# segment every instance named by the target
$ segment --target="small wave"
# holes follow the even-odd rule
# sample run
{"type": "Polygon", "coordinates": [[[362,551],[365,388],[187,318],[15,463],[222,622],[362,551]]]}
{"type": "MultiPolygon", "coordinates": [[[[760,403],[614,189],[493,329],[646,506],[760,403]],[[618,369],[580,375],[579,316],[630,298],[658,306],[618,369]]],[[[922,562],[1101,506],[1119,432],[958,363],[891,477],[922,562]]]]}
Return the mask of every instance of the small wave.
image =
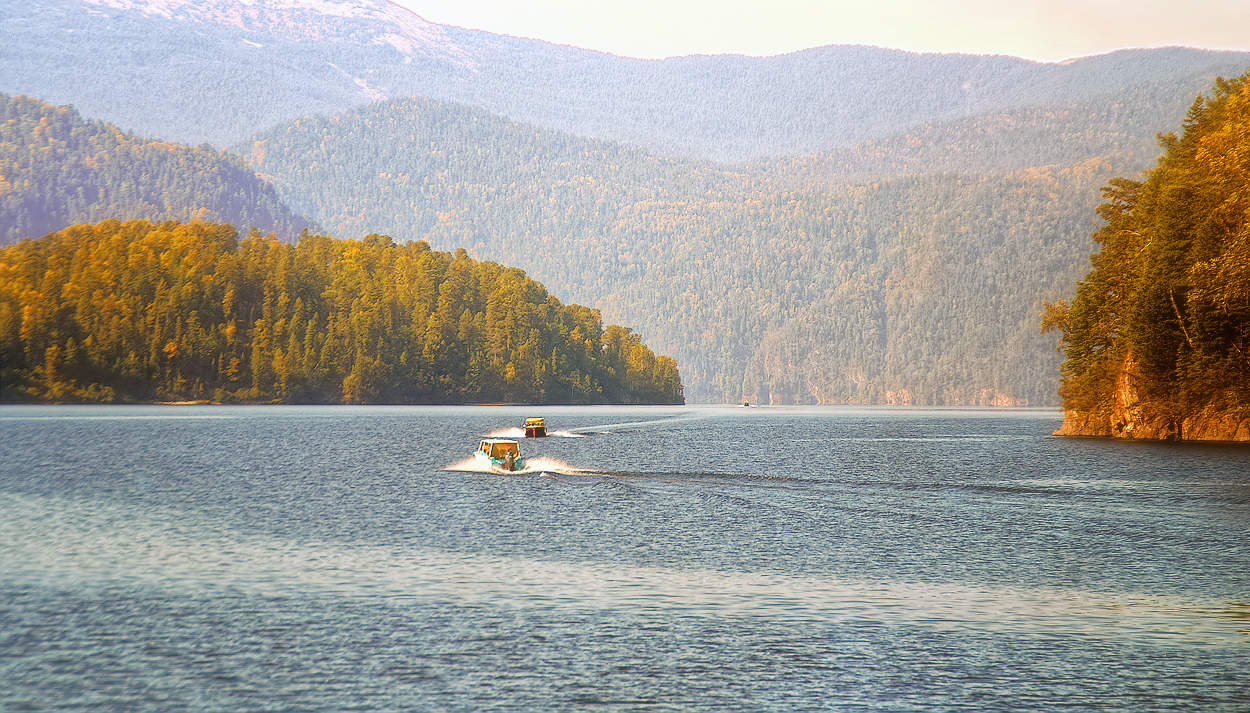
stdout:
{"type": "Polygon", "coordinates": [[[589,434],[563,430],[558,431],[549,431],[547,434],[548,437],[571,438],[584,438],[589,434]]]}

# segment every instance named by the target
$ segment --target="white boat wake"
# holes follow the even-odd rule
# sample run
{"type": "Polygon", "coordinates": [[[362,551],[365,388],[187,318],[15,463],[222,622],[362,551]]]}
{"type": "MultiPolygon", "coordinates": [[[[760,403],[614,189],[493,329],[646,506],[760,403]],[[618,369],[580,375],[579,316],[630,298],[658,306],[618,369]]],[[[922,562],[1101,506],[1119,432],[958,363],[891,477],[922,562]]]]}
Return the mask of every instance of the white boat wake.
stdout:
{"type": "Polygon", "coordinates": [[[495,430],[483,435],[484,438],[502,438],[517,439],[524,438],[525,434],[523,429],[518,427],[509,427],[495,430]]]}
{"type": "MultiPolygon", "coordinates": [[[[499,438],[520,439],[525,438],[525,434],[524,429],[517,427],[510,427],[496,430],[486,434],[482,437],[489,438],[499,438]]],[[[547,437],[571,438],[584,438],[587,434],[564,430],[557,431],[547,431],[547,437]]]]}
{"type": "Polygon", "coordinates": [[[446,466],[443,470],[469,472],[490,473],[504,475],[519,475],[532,474],[547,475],[551,474],[572,475],[595,475],[596,471],[582,469],[555,458],[543,457],[525,458],[523,462],[525,466],[514,471],[505,470],[497,466],[488,465],[476,457],[469,457],[446,466]]]}

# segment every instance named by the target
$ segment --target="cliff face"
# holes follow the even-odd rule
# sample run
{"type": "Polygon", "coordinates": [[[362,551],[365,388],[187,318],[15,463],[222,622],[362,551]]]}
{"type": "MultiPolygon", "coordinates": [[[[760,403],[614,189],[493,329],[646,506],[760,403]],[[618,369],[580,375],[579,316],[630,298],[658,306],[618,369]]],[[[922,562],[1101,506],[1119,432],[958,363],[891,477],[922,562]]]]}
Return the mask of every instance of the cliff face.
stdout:
{"type": "Polygon", "coordinates": [[[1053,435],[1068,436],[1107,437],[1136,440],[1187,441],[1231,441],[1250,442],[1250,414],[1228,413],[1209,406],[1194,413],[1177,414],[1159,404],[1143,398],[1142,380],[1136,360],[1131,355],[1124,361],[1117,378],[1111,412],[1106,414],[1066,410],[1063,422],[1053,435]]]}

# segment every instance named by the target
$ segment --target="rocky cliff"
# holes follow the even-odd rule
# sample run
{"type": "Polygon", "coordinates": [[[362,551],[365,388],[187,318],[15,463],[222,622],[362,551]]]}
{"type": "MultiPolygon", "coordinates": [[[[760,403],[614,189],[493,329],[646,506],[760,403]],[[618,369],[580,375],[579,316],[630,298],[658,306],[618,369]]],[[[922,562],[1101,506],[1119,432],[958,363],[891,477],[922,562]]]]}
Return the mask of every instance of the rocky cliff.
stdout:
{"type": "Polygon", "coordinates": [[[1100,413],[1066,409],[1063,422],[1053,435],[1068,436],[1107,437],[1134,440],[1250,442],[1250,413],[1232,413],[1210,405],[1188,413],[1177,412],[1176,407],[1144,396],[1143,381],[1137,361],[1130,355],[1125,359],[1117,377],[1112,407],[1109,413],[1100,413]]]}

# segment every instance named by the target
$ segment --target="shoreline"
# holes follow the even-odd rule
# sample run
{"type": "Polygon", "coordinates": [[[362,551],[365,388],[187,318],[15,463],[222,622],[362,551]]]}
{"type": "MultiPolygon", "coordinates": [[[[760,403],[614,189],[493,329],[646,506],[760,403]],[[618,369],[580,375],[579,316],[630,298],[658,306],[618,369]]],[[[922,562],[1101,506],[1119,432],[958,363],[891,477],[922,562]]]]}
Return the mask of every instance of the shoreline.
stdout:
{"type": "Polygon", "coordinates": [[[1179,419],[1151,413],[1139,403],[1134,409],[1119,409],[1115,412],[1103,415],[1065,409],[1062,425],[1051,434],[1060,437],[1107,439],[1111,440],[1168,443],[1193,443],[1250,445],[1250,414],[1226,413],[1208,410],[1179,419]]]}

